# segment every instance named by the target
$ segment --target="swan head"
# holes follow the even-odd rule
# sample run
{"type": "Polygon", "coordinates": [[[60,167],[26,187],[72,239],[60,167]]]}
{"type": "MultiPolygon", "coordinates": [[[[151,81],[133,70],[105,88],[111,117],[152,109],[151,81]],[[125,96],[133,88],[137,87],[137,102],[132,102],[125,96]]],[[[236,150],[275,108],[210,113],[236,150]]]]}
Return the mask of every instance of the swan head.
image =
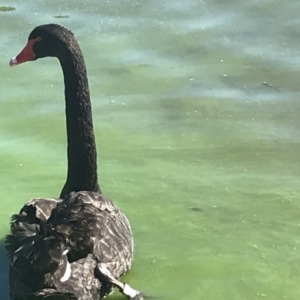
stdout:
{"type": "Polygon", "coordinates": [[[9,65],[12,66],[18,65],[25,62],[34,60],[45,57],[58,57],[59,59],[63,59],[68,51],[68,48],[73,47],[78,47],[77,43],[72,32],[66,28],[60,25],[56,24],[45,24],[37,27],[33,29],[28,38],[28,42],[27,43],[21,52],[10,60],[9,65]]]}

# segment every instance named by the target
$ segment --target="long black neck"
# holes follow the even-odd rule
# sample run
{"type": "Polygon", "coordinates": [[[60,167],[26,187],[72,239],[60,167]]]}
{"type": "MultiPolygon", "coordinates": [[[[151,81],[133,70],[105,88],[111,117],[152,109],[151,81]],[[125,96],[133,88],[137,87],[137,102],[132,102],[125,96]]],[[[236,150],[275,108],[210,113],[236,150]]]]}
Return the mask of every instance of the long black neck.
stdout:
{"type": "Polygon", "coordinates": [[[72,191],[90,191],[101,192],[98,184],[97,173],[97,157],[92,118],[91,106],[86,69],[82,53],[76,41],[71,46],[67,48],[63,57],[59,57],[64,76],[65,92],[66,116],[67,140],[68,147],[67,151],[68,167],[67,179],[59,197],[63,198],[72,191]]]}

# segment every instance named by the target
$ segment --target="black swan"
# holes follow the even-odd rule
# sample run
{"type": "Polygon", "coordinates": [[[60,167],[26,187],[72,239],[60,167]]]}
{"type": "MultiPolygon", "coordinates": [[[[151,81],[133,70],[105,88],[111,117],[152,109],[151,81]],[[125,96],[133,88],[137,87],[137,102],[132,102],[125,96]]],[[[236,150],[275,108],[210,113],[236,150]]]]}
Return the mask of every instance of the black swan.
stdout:
{"type": "Polygon", "coordinates": [[[10,234],[6,238],[6,247],[11,258],[10,275],[10,292],[13,300],[38,299],[65,299],[74,300],[99,299],[111,292],[112,288],[116,287],[130,299],[139,299],[143,298],[143,294],[117,279],[130,268],[132,261],[133,243],[130,225],[125,215],[116,207],[114,203],[103,195],[98,184],[95,140],[93,130],[91,107],[86,69],[82,53],[78,44],[72,32],[62,26],[55,24],[47,24],[35,28],[30,34],[25,48],[9,62],[11,66],[45,57],[57,57],[62,67],[65,87],[66,122],[68,151],[67,149],[68,167],[67,178],[59,198],[30,199],[23,207],[20,212],[12,217],[10,234]]]}

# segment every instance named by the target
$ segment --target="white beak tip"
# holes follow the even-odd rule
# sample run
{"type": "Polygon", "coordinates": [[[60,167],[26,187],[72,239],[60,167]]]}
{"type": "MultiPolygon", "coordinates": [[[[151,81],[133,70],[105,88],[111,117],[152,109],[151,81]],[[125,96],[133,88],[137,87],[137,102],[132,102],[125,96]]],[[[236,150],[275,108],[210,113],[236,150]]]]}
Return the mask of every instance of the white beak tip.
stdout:
{"type": "Polygon", "coordinates": [[[14,57],[10,60],[9,65],[12,66],[13,66],[17,64],[18,63],[17,58],[18,57],[14,57]]]}

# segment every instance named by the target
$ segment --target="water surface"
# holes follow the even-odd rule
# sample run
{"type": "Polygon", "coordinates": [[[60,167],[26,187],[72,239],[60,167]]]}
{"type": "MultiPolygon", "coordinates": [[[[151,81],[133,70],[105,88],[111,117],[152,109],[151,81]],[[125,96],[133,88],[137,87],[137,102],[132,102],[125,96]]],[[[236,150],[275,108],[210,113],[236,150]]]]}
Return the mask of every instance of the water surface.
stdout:
{"type": "MultiPolygon", "coordinates": [[[[65,179],[66,169],[66,144],[62,76],[58,61],[50,58],[12,68],[8,68],[8,62],[24,45],[30,32],[35,26],[45,23],[60,23],[73,30],[85,55],[89,78],[98,150],[99,177],[102,189],[128,216],[132,224],[135,240],[135,258],[132,270],[123,279],[157,299],[221,300],[246,299],[298,299],[300,293],[299,182],[300,111],[298,74],[300,66],[299,23],[300,1],[188,1],[125,0],[103,1],[19,1],[9,3],[0,1],[0,53],[1,57],[0,162],[1,190],[0,231],[2,238],[8,232],[10,215],[18,210],[29,197],[58,196],[65,179]]],[[[1,268],[1,289],[8,300],[7,269],[1,268]]],[[[4,250],[0,250],[1,260],[5,267],[4,250]]],[[[123,299],[120,295],[114,294],[109,299],[123,299]]]]}

